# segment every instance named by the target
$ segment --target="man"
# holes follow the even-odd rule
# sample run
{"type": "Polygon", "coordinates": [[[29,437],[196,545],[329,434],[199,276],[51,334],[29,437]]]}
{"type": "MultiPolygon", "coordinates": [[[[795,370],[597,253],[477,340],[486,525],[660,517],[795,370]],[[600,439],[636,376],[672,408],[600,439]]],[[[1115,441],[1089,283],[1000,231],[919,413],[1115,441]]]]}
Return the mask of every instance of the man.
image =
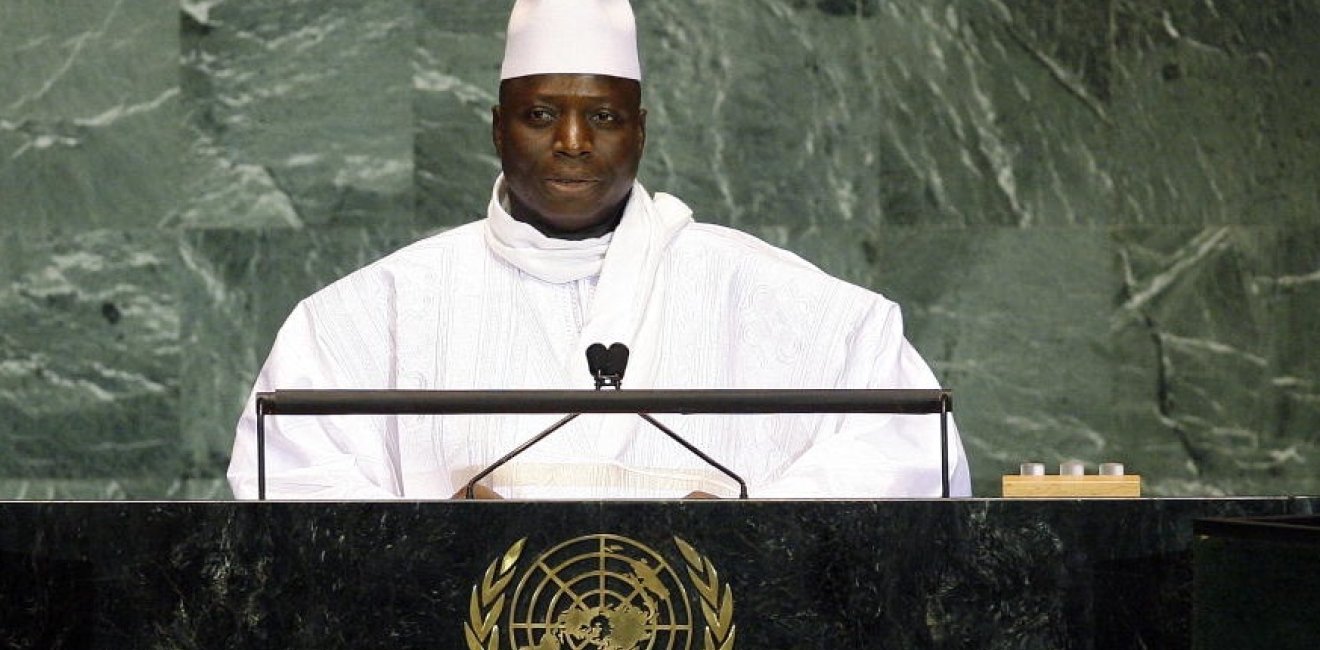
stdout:
{"type": "MultiPolygon", "coordinates": [[[[626,377],[629,388],[935,388],[936,379],[903,335],[899,307],[876,294],[830,277],[795,256],[728,228],[693,223],[688,206],[666,194],[651,195],[635,180],[647,133],[632,12],[626,0],[519,0],[512,13],[491,134],[504,171],[496,181],[485,219],[415,243],[334,283],[300,303],[282,328],[253,392],[292,388],[501,389],[591,388],[583,352],[593,342],[623,342],[632,350],[626,377]]],[[[444,498],[454,494],[480,470],[558,418],[525,416],[280,417],[267,420],[268,490],[276,498],[444,498]]],[[[790,415],[660,417],[666,424],[747,480],[752,497],[843,497],[938,496],[941,484],[938,421],[932,416],[790,415]]],[[[485,498],[665,498],[736,495],[733,483],[635,416],[601,415],[580,417],[492,475],[479,490],[485,498]]],[[[254,417],[251,401],[239,424],[229,475],[236,497],[256,496],[254,417]]],[[[949,445],[953,494],[971,493],[966,459],[955,429],[949,445]]]]}

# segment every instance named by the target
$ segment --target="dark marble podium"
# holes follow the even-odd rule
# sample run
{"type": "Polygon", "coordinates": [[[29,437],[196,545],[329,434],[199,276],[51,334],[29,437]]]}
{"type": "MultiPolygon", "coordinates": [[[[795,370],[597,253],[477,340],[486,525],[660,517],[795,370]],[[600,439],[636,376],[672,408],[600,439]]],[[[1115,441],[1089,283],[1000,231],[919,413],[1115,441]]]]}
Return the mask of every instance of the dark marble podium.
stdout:
{"type": "Polygon", "coordinates": [[[1201,518],[1315,513],[1320,498],[1271,498],[1014,501],[1000,500],[613,502],[168,503],[0,502],[0,648],[417,648],[462,650],[498,640],[498,647],[619,648],[627,617],[649,615],[660,631],[631,645],[638,648],[702,648],[704,634],[746,650],[813,648],[1178,648],[1191,646],[1192,521],[1201,518]],[[595,641],[612,624],[614,647],[595,641]]]}

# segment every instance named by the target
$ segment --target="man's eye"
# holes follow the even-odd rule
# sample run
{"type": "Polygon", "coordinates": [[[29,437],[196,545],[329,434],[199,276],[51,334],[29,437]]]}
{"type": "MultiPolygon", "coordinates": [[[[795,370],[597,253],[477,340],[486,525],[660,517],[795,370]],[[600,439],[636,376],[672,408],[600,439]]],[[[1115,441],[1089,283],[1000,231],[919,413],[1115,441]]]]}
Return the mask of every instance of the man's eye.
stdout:
{"type": "Polygon", "coordinates": [[[527,114],[532,121],[541,122],[547,122],[552,120],[554,116],[553,116],[552,112],[547,109],[539,108],[534,108],[527,114]]]}
{"type": "Polygon", "coordinates": [[[618,121],[618,116],[610,112],[602,111],[595,114],[592,119],[599,123],[613,123],[618,121]]]}

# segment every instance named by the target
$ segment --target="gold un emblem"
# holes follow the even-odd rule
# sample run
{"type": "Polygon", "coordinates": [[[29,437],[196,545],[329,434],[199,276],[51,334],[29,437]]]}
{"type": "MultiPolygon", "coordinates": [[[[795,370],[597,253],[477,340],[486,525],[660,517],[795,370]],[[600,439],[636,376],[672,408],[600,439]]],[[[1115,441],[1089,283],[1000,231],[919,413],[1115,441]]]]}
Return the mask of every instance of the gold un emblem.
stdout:
{"type": "Polygon", "coordinates": [[[514,582],[526,539],[519,540],[489,565],[479,585],[474,585],[464,631],[468,650],[635,650],[734,650],[733,593],[727,583],[721,585],[716,569],[705,556],[677,536],[672,538],[684,561],[687,577],[699,596],[701,627],[696,626],[685,582],[662,555],[635,540],[611,534],[597,534],[575,538],[556,545],[535,558],[514,582]]]}

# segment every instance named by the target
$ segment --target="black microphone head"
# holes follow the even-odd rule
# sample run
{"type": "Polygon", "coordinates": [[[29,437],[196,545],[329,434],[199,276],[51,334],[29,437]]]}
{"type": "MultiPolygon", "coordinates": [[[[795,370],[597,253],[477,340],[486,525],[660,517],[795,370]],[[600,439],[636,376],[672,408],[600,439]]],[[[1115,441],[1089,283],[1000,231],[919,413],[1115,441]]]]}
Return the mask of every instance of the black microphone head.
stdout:
{"type": "Polygon", "coordinates": [[[610,358],[610,354],[604,345],[600,343],[592,343],[586,350],[586,354],[589,371],[593,377],[597,376],[603,373],[608,373],[608,367],[610,358]]]}
{"type": "Polygon", "coordinates": [[[608,360],[606,368],[607,374],[613,375],[622,378],[626,369],[629,357],[629,349],[624,344],[616,342],[609,347],[608,352],[608,360]]]}

